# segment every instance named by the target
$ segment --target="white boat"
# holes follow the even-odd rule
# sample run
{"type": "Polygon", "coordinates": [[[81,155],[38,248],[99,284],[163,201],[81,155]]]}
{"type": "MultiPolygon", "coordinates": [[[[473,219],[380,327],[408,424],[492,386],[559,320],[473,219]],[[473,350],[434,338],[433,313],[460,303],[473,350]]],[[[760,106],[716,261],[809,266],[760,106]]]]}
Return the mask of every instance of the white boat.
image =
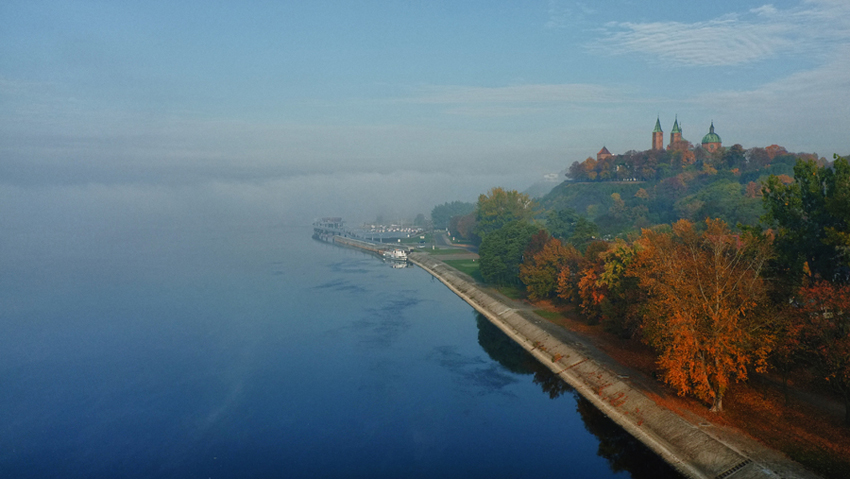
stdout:
{"type": "Polygon", "coordinates": [[[397,261],[407,261],[407,251],[400,249],[391,249],[383,251],[382,255],[386,259],[397,261]]]}

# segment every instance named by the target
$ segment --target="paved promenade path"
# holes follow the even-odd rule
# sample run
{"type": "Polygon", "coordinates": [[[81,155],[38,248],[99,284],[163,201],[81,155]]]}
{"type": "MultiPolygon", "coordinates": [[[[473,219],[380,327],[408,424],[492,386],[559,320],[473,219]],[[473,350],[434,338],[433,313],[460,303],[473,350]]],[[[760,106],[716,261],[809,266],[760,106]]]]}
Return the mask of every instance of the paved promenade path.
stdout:
{"type": "Polygon", "coordinates": [[[735,430],[706,423],[700,417],[686,418],[656,404],[647,394],[654,389],[653,380],[616,362],[579,335],[537,316],[529,306],[480,287],[472,278],[423,253],[413,253],[409,259],[437,278],[558,375],[615,422],[662,457],[685,476],[693,478],[741,479],[762,478],[819,478],[788,458],[735,430]]]}

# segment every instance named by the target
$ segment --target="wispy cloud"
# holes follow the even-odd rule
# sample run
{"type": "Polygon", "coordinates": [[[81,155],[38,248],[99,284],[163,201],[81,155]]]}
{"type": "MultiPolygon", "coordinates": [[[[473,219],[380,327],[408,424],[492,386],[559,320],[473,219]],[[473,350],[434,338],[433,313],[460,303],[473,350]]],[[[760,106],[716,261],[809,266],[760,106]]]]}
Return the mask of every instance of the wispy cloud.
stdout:
{"type": "Polygon", "coordinates": [[[550,29],[554,29],[567,28],[572,23],[582,20],[588,15],[593,14],[595,11],[584,3],[578,2],[573,3],[573,7],[568,7],[557,0],[549,0],[547,11],[547,20],[543,27],[550,29]]]}
{"type": "Polygon", "coordinates": [[[500,87],[437,86],[421,87],[417,94],[405,100],[416,103],[449,104],[477,104],[558,103],[568,102],[577,103],[588,103],[622,101],[623,97],[622,93],[616,89],[593,84],[531,84],[500,87]]]}
{"type": "Polygon", "coordinates": [[[850,3],[845,1],[825,0],[810,0],[795,8],[782,10],[768,4],[740,14],[734,13],[706,21],[690,23],[678,22],[653,22],[649,23],[613,22],[606,24],[599,41],[590,45],[592,50],[613,54],[638,53],[676,64],[700,66],[729,66],[773,58],[786,54],[806,54],[822,52],[826,46],[850,41],[850,3]]]}
{"type": "Polygon", "coordinates": [[[814,69],[795,73],[787,77],[762,85],[755,89],[740,91],[725,91],[708,93],[698,97],[697,101],[709,106],[719,104],[723,108],[735,108],[739,110],[760,112],[765,115],[769,109],[771,114],[784,113],[791,119],[798,121],[802,112],[807,111],[819,118],[821,122],[828,119],[845,121],[850,115],[850,45],[838,49],[831,60],[814,69]],[[787,113],[794,111],[793,115],[787,113]]]}

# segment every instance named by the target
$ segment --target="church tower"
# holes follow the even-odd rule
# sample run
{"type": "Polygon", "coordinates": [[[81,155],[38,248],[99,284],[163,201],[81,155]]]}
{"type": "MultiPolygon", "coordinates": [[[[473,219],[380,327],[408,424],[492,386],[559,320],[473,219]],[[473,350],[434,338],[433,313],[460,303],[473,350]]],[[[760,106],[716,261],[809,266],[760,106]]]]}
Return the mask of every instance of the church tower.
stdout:
{"type": "Polygon", "coordinates": [[[660,122],[660,118],[657,118],[656,124],[652,134],[652,150],[663,150],[663,132],[661,128],[660,122]]]}
{"type": "Polygon", "coordinates": [[[713,120],[710,127],[709,133],[704,136],[701,143],[703,148],[712,153],[718,150],[722,145],[722,141],[720,137],[715,133],[714,129],[713,120]]]}
{"type": "Polygon", "coordinates": [[[670,143],[668,149],[674,147],[678,142],[682,140],[682,131],[678,123],[677,115],[670,135],[670,143]]]}

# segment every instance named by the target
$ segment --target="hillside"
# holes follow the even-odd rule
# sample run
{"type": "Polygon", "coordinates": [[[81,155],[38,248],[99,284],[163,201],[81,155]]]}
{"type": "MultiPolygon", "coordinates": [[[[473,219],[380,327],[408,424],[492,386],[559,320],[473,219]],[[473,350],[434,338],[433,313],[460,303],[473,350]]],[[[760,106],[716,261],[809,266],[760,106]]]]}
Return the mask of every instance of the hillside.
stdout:
{"type": "Polygon", "coordinates": [[[687,152],[631,152],[601,161],[589,159],[574,163],[570,170],[575,179],[563,182],[538,201],[546,211],[570,209],[596,223],[601,235],[610,236],[622,234],[644,227],[674,222],[681,218],[699,222],[707,217],[722,219],[731,225],[742,224],[746,225],[755,224],[763,213],[761,202],[761,183],[771,174],[790,180],[797,157],[817,157],[803,153],[787,153],[780,147],[774,147],[778,152],[772,156],[761,153],[770,150],[758,148],[744,150],[738,144],[728,149],[724,148],[712,155],[705,155],[701,158],[688,157],[687,152]]]}

